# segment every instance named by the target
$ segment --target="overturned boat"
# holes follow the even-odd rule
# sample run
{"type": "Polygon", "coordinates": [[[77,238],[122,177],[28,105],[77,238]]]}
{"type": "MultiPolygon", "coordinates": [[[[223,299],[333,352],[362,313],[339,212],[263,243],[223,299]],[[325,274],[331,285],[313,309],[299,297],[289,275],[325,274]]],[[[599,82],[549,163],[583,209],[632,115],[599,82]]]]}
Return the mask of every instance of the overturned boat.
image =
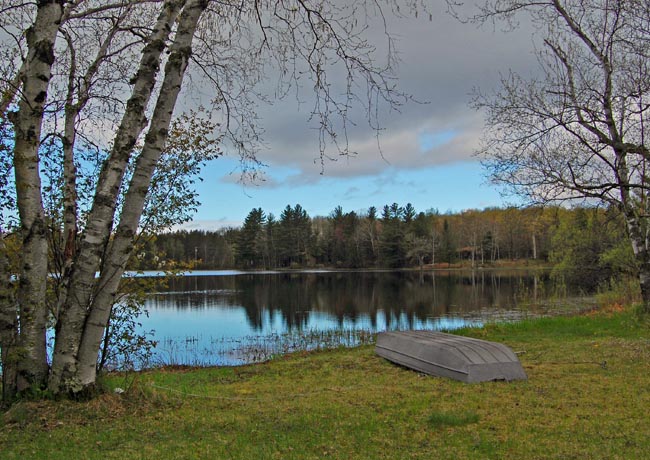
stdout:
{"type": "Polygon", "coordinates": [[[447,377],[469,383],[498,380],[526,380],[527,376],[515,353],[504,344],[432,331],[393,331],[378,334],[376,345],[376,354],[393,362],[420,372],[436,376],[447,377]]]}

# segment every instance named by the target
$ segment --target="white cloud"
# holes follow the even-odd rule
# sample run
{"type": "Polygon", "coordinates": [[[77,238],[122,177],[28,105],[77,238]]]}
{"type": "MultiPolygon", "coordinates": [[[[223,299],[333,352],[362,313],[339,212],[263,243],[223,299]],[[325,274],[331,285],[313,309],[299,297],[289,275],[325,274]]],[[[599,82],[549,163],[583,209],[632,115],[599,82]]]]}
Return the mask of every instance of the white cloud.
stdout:
{"type": "Polygon", "coordinates": [[[478,140],[482,126],[482,116],[472,111],[453,117],[440,117],[435,115],[416,124],[390,129],[382,133],[378,139],[371,133],[366,133],[350,140],[350,148],[355,154],[347,156],[339,156],[331,160],[325,160],[323,168],[319,161],[314,161],[315,155],[312,151],[304,151],[305,145],[292,146],[284,141],[279,153],[274,150],[264,153],[263,161],[270,164],[266,175],[269,183],[258,182],[259,187],[276,186],[280,184],[299,185],[317,182],[324,178],[339,178],[377,175],[391,169],[409,170],[470,160],[478,145],[478,140]],[[291,174],[284,173],[288,167],[291,174]]]}
{"type": "Polygon", "coordinates": [[[230,220],[226,218],[220,219],[213,219],[195,220],[178,225],[173,227],[172,231],[178,231],[183,230],[190,231],[194,230],[215,231],[225,228],[234,227],[240,227],[243,223],[242,221],[230,220]]]}

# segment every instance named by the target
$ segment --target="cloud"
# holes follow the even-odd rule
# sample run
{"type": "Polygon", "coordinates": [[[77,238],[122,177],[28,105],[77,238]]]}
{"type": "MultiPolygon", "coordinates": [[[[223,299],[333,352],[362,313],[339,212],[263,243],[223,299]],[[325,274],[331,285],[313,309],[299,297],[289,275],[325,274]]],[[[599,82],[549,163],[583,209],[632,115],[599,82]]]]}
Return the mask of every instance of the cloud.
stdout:
{"type": "Polygon", "coordinates": [[[379,175],[390,170],[416,170],[433,166],[466,161],[472,159],[473,153],[477,148],[482,126],[482,117],[474,111],[442,117],[433,115],[414,124],[384,131],[377,139],[370,131],[350,140],[350,149],[354,154],[346,156],[337,156],[321,165],[318,156],[302,144],[293,146],[285,142],[277,142],[281,145],[281,152],[270,151],[265,153],[263,161],[269,164],[267,172],[268,183],[257,183],[262,187],[272,187],[278,184],[291,185],[304,185],[319,182],[326,178],[347,178],[379,175]]]}
{"type": "MultiPolygon", "coordinates": [[[[478,149],[484,123],[482,114],[469,107],[470,93],[474,87],[489,92],[499,84],[500,76],[511,68],[523,74],[531,73],[537,64],[532,48],[532,29],[526,24],[516,31],[508,34],[459,22],[440,11],[434,11],[432,22],[427,18],[391,20],[389,25],[396,38],[402,61],[396,71],[400,88],[419,102],[410,102],[393,110],[385,105],[379,107],[377,113],[381,129],[378,135],[366,122],[367,113],[359,106],[349,109],[350,121],[345,132],[339,124],[338,140],[347,144],[354,154],[342,156],[331,145],[322,164],[319,149],[319,136],[316,120],[308,121],[313,104],[311,87],[307,86],[283,100],[256,107],[260,126],[264,132],[264,147],[258,153],[258,159],[269,167],[259,169],[256,181],[241,184],[236,154],[219,170],[213,169],[210,176],[225,189],[228,203],[236,201],[232,196],[247,198],[243,207],[249,209],[265,202],[274,209],[279,205],[270,198],[282,195],[283,200],[306,202],[310,193],[323,202],[328,195],[329,201],[321,206],[329,208],[333,199],[359,207],[374,199],[383,202],[397,200],[395,190],[404,189],[401,201],[422,198],[423,203],[435,198],[427,188],[439,187],[429,178],[449,173],[462,174],[466,164],[476,165],[472,154],[478,149]],[[409,183],[407,177],[416,175],[419,181],[409,183]]],[[[329,75],[333,91],[340,91],[346,83],[343,75],[329,75]]],[[[269,74],[268,95],[275,89],[276,78],[269,74]]],[[[381,54],[383,35],[375,32],[378,49],[381,54]]],[[[208,204],[219,200],[201,195],[208,204]]]]}
{"type": "Polygon", "coordinates": [[[236,170],[230,174],[224,175],[219,178],[219,182],[225,184],[235,184],[247,187],[253,187],[276,188],[283,185],[283,181],[271,175],[267,169],[260,168],[254,171],[253,171],[246,175],[242,176],[242,174],[236,170]]]}
{"type": "Polygon", "coordinates": [[[215,231],[226,228],[240,227],[243,222],[235,220],[230,220],[224,217],[220,219],[213,219],[195,220],[178,225],[173,227],[172,231],[178,231],[183,230],[190,231],[194,230],[215,231]]]}
{"type": "MultiPolygon", "coordinates": [[[[318,130],[309,121],[310,97],[309,88],[304,88],[296,98],[307,102],[301,105],[294,99],[278,101],[269,107],[261,107],[259,111],[265,133],[266,149],[259,152],[259,159],[269,166],[267,173],[278,183],[293,185],[317,183],[328,177],[336,178],[374,176],[389,170],[411,170],[469,160],[478,147],[483,125],[483,116],[469,107],[470,93],[476,86],[488,91],[498,85],[501,74],[512,68],[526,74],[537,65],[532,52],[532,29],[524,23],[520,29],[507,34],[486,28],[478,29],[471,25],[463,24],[440,12],[434,12],[433,20],[409,18],[391,21],[390,25],[396,37],[402,61],[397,71],[400,87],[422,103],[409,103],[394,111],[385,106],[378,111],[382,129],[378,136],[365,122],[366,114],[360,106],[350,111],[351,120],[347,132],[339,129],[339,141],[346,139],[354,155],[342,156],[331,145],[322,164],[318,146],[318,130]]],[[[272,188],[277,184],[271,180],[259,186],[272,188]]]]}

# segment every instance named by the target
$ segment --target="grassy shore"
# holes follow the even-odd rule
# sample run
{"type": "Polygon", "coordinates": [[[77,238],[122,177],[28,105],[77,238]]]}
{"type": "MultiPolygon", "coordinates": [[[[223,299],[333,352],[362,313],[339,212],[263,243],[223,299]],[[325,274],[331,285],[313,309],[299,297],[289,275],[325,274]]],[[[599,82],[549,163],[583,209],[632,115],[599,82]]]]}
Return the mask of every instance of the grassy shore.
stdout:
{"type": "Polygon", "coordinates": [[[650,459],[650,326],[628,310],[612,308],[592,314],[532,320],[459,332],[463,334],[503,342],[519,353],[529,381],[469,384],[421,375],[394,365],[376,356],[372,347],[296,354],[261,364],[233,368],[163,369],[126,376],[110,376],[105,385],[129,388],[124,394],[107,393],[90,402],[48,401],[19,403],[0,418],[0,458],[5,459],[232,459],[448,459],[513,458],[650,459]]]}

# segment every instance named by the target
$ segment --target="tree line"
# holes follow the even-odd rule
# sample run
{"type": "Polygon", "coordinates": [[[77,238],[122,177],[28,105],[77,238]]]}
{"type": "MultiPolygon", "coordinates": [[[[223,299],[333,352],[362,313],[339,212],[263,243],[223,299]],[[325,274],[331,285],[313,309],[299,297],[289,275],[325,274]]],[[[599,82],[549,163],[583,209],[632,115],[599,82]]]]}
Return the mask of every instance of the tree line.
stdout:
{"type": "Polygon", "coordinates": [[[345,211],[339,205],[327,216],[310,217],[301,205],[287,206],[278,217],[259,208],[251,209],[240,228],[228,228],[215,231],[184,230],[160,234],[148,239],[132,264],[132,268],[155,269],[186,266],[201,269],[239,268],[243,269],[330,268],[408,268],[417,267],[440,268],[455,266],[482,267],[535,261],[553,266],[557,271],[589,288],[617,274],[633,274],[635,266],[629,242],[625,237],[625,221],[616,208],[582,207],[568,209],[563,207],[491,208],[442,213],[434,209],[418,212],[409,202],[404,206],[394,203],[379,210],[373,206],[363,211],[345,211]]]}

